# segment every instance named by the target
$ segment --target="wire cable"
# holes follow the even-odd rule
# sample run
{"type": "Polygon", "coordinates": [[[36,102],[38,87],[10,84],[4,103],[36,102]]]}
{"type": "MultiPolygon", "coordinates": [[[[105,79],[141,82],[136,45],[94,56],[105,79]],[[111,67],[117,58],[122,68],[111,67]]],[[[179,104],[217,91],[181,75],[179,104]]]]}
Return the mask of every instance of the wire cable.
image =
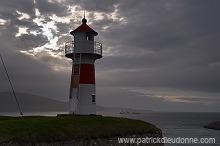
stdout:
{"type": "Polygon", "coordinates": [[[20,112],[20,114],[23,118],[23,114],[20,106],[16,95],[14,89],[12,85],[12,82],[11,81],[8,73],[4,62],[2,57],[0,53],[0,57],[2,62],[7,76],[12,90],[13,92],[13,94],[15,98],[17,104],[20,112]]]}

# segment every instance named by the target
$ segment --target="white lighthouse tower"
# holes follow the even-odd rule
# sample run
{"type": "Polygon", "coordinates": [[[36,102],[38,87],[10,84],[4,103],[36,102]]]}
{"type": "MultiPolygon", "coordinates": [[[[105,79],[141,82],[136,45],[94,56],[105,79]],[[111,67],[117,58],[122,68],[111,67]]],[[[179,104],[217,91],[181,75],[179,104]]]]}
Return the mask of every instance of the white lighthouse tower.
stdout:
{"type": "Polygon", "coordinates": [[[95,75],[95,68],[94,64],[96,59],[100,59],[102,56],[102,44],[94,41],[94,36],[98,35],[99,34],[87,25],[87,21],[84,16],[82,20],[82,24],[77,28],[69,33],[74,36],[74,37],[73,41],[65,43],[65,56],[68,58],[72,59],[72,71],[70,88],[69,99],[69,110],[70,114],[80,114],[85,115],[92,114],[96,114],[96,98],[95,75]]]}

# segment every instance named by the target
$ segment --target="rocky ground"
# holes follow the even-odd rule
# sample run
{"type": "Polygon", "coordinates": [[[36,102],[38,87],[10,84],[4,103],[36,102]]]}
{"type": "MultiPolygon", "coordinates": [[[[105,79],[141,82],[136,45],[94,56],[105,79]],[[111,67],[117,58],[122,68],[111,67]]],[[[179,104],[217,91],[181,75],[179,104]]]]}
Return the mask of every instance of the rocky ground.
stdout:
{"type": "MultiPolygon", "coordinates": [[[[24,144],[8,143],[2,144],[2,146],[38,146],[138,146],[136,145],[145,146],[164,146],[164,144],[160,143],[140,143],[140,140],[138,144],[137,144],[135,140],[135,143],[119,143],[118,138],[120,137],[115,137],[111,138],[107,138],[105,139],[103,138],[91,139],[87,140],[83,139],[79,140],[65,141],[56,142],[42,143],[22,143],[24,144]]],[[[162,138],[162,132],[158,132],[160,133],[146,134],[138,135],[138,134],[130,136],[126,136],[126,138],[142,138],[142,140],[147,137],[152,138],[152,137],[156,138],[158,137],[162,138]]]]}

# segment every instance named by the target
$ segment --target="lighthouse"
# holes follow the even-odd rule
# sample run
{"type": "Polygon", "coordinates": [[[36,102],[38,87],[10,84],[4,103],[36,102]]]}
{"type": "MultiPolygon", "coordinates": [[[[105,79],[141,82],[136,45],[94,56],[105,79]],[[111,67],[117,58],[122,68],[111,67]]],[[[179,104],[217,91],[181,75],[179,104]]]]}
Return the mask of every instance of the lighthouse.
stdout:
{"type": "Polygon", "coordinates": [[[96,114],[96,97],[95,74],[95,61],[98,59],[102,58],[102,44],[94,41],[94,37],[98,35],[98,33],[92,29],[92,28],[87,25],[87,21],[84,16],[82,20],[82,24],[74,30],[71,31],[70,34],[73,35],[73,41],[65,43],[65,55],[66,57],[71,59],[72,61],[72,70],[70,86],[69,99],[69,113],[72,114],[78,114],[83,115],[96,114]]]}

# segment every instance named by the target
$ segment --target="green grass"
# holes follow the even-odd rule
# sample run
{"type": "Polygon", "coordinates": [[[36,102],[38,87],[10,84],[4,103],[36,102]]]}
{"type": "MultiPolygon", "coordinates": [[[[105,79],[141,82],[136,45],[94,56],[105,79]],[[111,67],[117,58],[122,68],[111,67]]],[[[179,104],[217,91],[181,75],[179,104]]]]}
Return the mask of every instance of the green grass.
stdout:
{"type": "Polygon", "coordinates": [[[83,116],[76,115],[72,116],[59,116],[55,117],[37,116],[14,117],[0,116],[0,143],[10,142],[23,143],[49,142],[58,141],[69,141],[75,139],[86,139],[105,138],[109,138],[117,136],[125,136],[134,134],[153,133],[160,131],[161,130],[149,123],[144,121],[124,118],[109,117],[95,116],[83,116]]]}

